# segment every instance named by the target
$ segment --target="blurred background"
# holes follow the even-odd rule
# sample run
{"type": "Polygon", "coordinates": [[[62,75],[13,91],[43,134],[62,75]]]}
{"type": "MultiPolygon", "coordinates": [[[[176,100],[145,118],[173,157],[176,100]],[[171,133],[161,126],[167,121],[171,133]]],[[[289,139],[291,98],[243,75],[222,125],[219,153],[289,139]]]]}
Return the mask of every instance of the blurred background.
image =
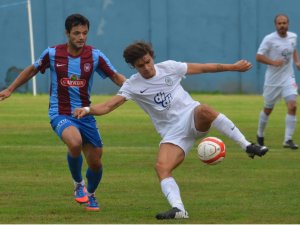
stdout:
{"type": "MultiPolygon", "coordinates": [[[[67,16],[73,13],[81,13],[90,20],[90,29],[87,43],[103,51],[118,71],[127,77],[136,72],[124,62],[122,55],[124,48],[136,40],[142,40],[151,42],[155,50],[156,62],[172,59],[178,61],[207,63],[211,62],[232,63],[240,59],[247,59],[253,63],[253,69],[245,73],[230,72],[219,74],[209,74],[190,77],[182,82],[183,86],[189,91],[212,93],[234,93],[261,94],[266,66],[255,62],[256,51],[264,36],[274,31],[274,16],[279,13],[288,14],[290,21],[289,30],[300,35],[300,0],[294,0],[138,0],[31,0],[34,56],[36,60],[47,47],[66,42],[64,23],[67,16]]],[[[4,88],[17,76],[19,72],[31,63],[31,53],[27,4],[27,0],[0,0],[1,53],[0,58],[0,91],[4,88]]],[[[93,90],[93,94],[114,94],[118,89],[109,79],[103,80],[95,74],[93,90]]],[[[37,93],[48,93],[49,87],[49,70],[44,74],[37,74],[36,80],[37,93]]],[[[32,92],[32,80],[29,83],[19,88],[18,93],[32,92]]],[[[297,81],[299,72],[295,70],[297,81]]]]}

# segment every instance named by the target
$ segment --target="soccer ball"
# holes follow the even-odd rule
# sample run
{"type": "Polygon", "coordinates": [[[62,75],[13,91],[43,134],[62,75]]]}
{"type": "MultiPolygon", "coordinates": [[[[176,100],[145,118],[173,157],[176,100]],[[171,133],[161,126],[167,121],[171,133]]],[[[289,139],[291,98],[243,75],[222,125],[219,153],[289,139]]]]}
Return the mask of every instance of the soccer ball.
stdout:
{"type": "Polygon", "coordinates": [[[224,160],[226,152],[226,150],[224,142],[218,138],[214,137],[207,137],[200,142],[197,148],[197,151],[199,159],[203,162],[210,165],[214,165],[224,160]]]}

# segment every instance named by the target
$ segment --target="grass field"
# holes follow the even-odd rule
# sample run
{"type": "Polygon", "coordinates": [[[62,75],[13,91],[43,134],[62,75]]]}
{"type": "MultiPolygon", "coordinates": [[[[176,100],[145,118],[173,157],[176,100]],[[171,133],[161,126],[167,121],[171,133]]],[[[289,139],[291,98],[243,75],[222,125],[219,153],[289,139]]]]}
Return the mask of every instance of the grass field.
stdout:
{"type": "MultiPolygon", "coordinates": [[[[35,97],[15,94],[0,105],[0,223],[59,223],[86,224],[92,223],[103,224],[132,223],[144,224],[169,223],[206,224],[210,223],[227,224],[263,223],[300,224],[300,150],[293,151],[282,148],[285,113],[284,103],[280,102],[271,117],[265,139],[270,151],[265,157],[252,160],[232,141],[212,130],[209,136],[217,136],[224,140],[227,148],[227,157],[221,164],[214,166],[206,166],[197,159],[195,148],[190,153],[183,164],[175,171],[174,175],[180,187],[183,200],[190,216],[189,220],[157,221],[154,217],[157,212],[169,209],[169,205],[161,193],[160,186],[155,174],[154,165],[160,139],[147,116],[133,102],[129,102],[109,115],[97,118],[98,123],[105,146],[103,158],[104,166],[104,176],[96,194],[103,210],[99,212],[87,212],[73,200],[73,186],[66,162],[66,148],[51,129],[47,116],[48,96],[44,95],[35,97]]],[[[207,95],[193,94],[193,97],[203,103],[207,103],[230,117],[249,140],[255,141],[258,115],[263,103],[261,96],[232,95],[207,95]]],[[[103,101],[110,96],[93,96],[93,102],[103,101]]],[[[299,132],[296,132],[294,140],[299,143],[299,132]]]]}

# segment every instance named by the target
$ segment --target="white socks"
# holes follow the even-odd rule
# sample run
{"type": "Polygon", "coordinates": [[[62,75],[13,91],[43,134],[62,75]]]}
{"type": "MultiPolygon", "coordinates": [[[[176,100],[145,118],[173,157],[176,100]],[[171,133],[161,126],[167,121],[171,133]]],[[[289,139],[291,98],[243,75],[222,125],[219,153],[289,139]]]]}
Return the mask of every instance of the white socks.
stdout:
{"type": "Polygon", "coordinates": [[[179,188],[176,182],[173,177],[170,177],[163,179],[160,184],[161,184],[161,188],[163,193],[167,199],[169,203],[172,207],[176,207],[181,210],[184,211],[185,211],[185,209],[183,203],[181,199],[180,192],[179,188]]]}
{"type": "MultiPolygon", "coordinates": [[[[296,124],[296,116],[287,114],[285,120],[286,127],[285,128],[285,135],[284,140],[285,142],[289,140],[291,140],[295,130],[296,124]]],[[[257,135],[260,137],[264,137],[264,131],[268,122],[269,116],[267,116],[262,110],[260,113],[258,125],[257,135]]]]}
{"type": "Polygon", "coordinates": [[[85,185],[85,180],[84,182],[83,178],[81,182],[77,182],[73,180],[74,184],[75,187],[80,184],[83,186],[85,185]]]}
{"type": "Polygon", "coordinates": [[[292,136],[294,133],[296,125],[296,116],[287,114],[285,120],[286,125],[285,132],[285,142],[292,139],[292,136]]]}
{"type": "Polygon", "coordinates": [[[269,116],[264,113],[266,112],[262,111],[261,110],[259,117],[258,127],[257,134],[260,137],[264,137],[264,131],[268,122],[269,116]]]}
{"type": "Polygon", "coordinates": [[[245,137],[240,131],[234,124],[231,120],[228,119],[225,115],[220,113],[217,118],[213,121],[211,126],[214,127],[223,134],[225,135],[236,142],[237,143],[245,150],[246,150],[246,147],[251,144],[251,143],[247,141],[245,137]]]}

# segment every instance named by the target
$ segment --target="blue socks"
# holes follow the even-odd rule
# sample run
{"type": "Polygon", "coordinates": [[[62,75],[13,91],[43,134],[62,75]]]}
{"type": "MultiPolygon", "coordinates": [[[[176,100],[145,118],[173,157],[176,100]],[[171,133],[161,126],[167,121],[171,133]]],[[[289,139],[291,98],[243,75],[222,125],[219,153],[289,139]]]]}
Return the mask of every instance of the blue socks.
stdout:
{"type": "MultiPolygon", "coordinates": [[[[83,181],[81,172],[83,161],[82,155],[76,158],[72,157],[68,152],[67,157],[67,158],[69,169],[75,182],[79,183],[83,181]]],[[[89,168],[87,170],[86,175],[88,183],[87,186],[87,191],[90,193],[94,193],[98,186],[101,180],[103,170],[101,166],[97,171],[94,171],[89,168]]]]}
{"type": "Polygon", "coordinates": [[[68,152],[67,154],[67,158],[69,169],[75,182],[80,183],[82,180],[82,176],[81,172],[83,160],[82,155],[76,158],[73,158],[68,152]]]}
{"type": "Polygon", "coordinates": [[[88,183],[87,188],[88,193],[94,193],[100,182],[102,177],[102,173],[103,171],[102,167],[95,171],[94,171],[89,168],[87,170],[86,175],[88,183]]]}

